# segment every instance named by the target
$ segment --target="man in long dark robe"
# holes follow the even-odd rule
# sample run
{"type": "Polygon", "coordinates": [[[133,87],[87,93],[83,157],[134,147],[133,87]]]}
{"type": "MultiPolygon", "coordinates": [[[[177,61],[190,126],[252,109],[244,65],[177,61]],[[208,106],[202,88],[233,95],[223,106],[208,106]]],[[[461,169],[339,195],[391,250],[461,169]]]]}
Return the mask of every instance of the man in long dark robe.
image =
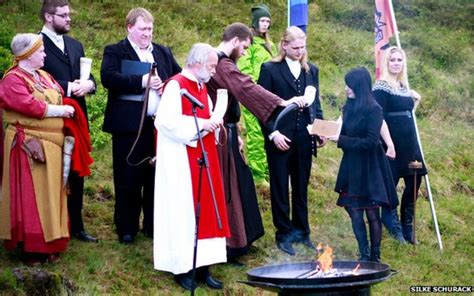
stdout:
{"type": "Polygon", "coordinates": [[[228,251],[228,257],[230,261],[241,255],[245,254],[251,243],[262,236],[264,232],[260,214],[252,175],[241,154],[241,140],[238,134],[237,124],[240,118],[240,112],[239,101],[260,120],[266,122],[278,106],[286,106],[294,102],[303,106],[304,102],[303,97],[296,97],[289,101],[285,101],[260,86],[255,84],[248,75],[242,73],[236,66],[236,61],[250,44],[252,39],[252,34],[249,28],[241,23],[233,23],[226,28],[223,34],[222,41],[217,49],[219,53],[219,61],[216,68],[216,72],[207,85],[210,97],[215,103],[218,89],[227,89],[229,98],[228,108],[224,120],[224,124],[227,134],[227,144],[219,147],[219,154],[227,202],[227,207],[231,236],[227,241],[228,251]]]}

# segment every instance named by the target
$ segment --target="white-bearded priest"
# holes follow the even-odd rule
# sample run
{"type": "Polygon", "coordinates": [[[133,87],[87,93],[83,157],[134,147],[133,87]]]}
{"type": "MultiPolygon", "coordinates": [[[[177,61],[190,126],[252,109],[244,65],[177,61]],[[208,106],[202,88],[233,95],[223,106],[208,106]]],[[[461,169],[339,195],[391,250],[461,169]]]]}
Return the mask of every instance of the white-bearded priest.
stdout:
{"type": "Polygon", "coordinates": [[[208,44],[195,44],[189,52],[185,67],[180,74],[175,75],[166,83],[157,112],[155,123],[158,133],[155,185],[154,228],[154,265],[155,269],[173,273],[178,284],[186,290],[191,290],[196,287],[192,280],[193,256],[196,221],[195,217],[197,200],[200,195],[200,215],[197,250],[196,275],[197,281],[206,283],[211,288],[222,289],[222,283],[211,276],[208,269],[209,265],[226,262],[226,237],[230,237],[223,187],[218,158],[214,132],[221,123],[211,119],[212,106],[205,84],[215,72],[218,59],[216,51],[208,44]],[[183,89],[204,105],[204,109],[197,109],[197,117],[199,128],[210,132],[202,139],[207,154],[211,179],[209,180],[204,167],[202,170],[201,184],[199,184],[200,168],[198,161],[202,156],[202,150],[198,142],[192,140],[197,132],[192,110],[192,103],[185,97],[180,94],[183,89]],[[219,228],[212,198],[209,181],[211,181],[214,189],[216,202],[222,224],[219,228]]]}

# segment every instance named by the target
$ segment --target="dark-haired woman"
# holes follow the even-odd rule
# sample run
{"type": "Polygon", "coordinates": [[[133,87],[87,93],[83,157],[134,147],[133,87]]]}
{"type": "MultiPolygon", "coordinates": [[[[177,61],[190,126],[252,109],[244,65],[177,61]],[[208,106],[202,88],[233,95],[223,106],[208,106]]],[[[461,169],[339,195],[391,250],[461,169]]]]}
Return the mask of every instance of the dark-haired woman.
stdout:
{"type": "Polygon", "coordinates": [[[397,201],[395,188],[387,159],[380,140],[380,132],[383,120],[383,116],[381,108],[372,97],[371,90],[371,76],[366,68],[355,68],[345,75],[347,101],[343,109],[343,123],[340,135],[328,138],[337,142],[338,147],[343,150],[343,156],[340,166],[335,188],[335,191],[339,193],[338,205],[344,207],[351,219],[354,233],[358,243],[360,260],[380,261],[381,231],[381,223],[379,211],[379,207],[397,201]],[[368,220],[370,237],[370,247],[368,240],[364,212],[368,220]]]}

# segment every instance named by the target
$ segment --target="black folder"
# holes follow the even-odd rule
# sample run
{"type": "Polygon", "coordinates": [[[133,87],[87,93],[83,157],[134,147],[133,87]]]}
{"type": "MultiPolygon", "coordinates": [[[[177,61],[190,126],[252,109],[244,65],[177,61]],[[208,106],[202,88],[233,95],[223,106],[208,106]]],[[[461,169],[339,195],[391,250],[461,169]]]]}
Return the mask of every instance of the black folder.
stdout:
{"type": "MultiPolygon", "coordinates": [[[[150,72],[151,67],[152,63],[143,62],[132,60],[121,60],[121,73],[128,75],[144,75],[150,72]]],[[[119,95],[118,99],[128,101],[132,101],[141,102],[145,99],[143,94],[123,94],[119,95]]]]}
{"type": "Polygon", "coordinates": [[[133,75],[143,75],[149,73],[152,65],[152,63],[143,62],[131,60],[122,60],[121,63],[121,72],[122,74],[133,75]]]}

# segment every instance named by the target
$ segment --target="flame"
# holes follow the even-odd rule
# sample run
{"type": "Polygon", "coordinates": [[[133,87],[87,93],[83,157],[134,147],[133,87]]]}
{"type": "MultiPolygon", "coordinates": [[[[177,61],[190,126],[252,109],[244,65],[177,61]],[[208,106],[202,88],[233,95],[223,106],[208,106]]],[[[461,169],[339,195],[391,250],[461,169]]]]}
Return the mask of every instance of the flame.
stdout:
{"type": "Polygon", "coordinates": [[[333,252],[332,248],[328,247],[327,246],[324,250],[324,252],[319,256],[318,260],[320,267],[323,272],[328,272],[331,268],[332,270],[333,252]]]}
{"type": "Polygon", "coordinates": [[[322,251],[321,250],[323,249],[323,244],[322,243],[318,243],[317,248],[316,249],[318,253],[322,251]]]}
{"type": "Polygon", "coordinates": [[[358,275],[359,274],[360,264],[356,264],[358,265],[352,270],[352,272],[354,275],[358,275]]]}

